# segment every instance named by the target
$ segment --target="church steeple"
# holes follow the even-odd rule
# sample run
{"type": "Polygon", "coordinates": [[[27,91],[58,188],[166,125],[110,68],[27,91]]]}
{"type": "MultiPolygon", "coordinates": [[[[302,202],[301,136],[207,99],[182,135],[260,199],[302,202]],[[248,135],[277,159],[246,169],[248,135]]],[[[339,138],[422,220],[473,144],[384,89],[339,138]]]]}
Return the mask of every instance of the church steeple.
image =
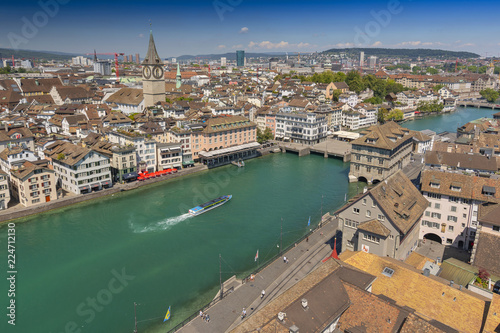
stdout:
{"type": "Polygon", "coordinates": [[[150,30],[150,36],[148,48],[147,53],[142,63],[144,65],[148,64],[150,65],[157,64],[161,64],[161,59],[158,55],[155,44],[152,32],[152,30],[150,30]]]}
{"type": "Polygon", "coordinates": [[[179,64],[177,64],[177,68],[176,81],[176,89],[179,89],[181,86],[182,78],[181,76],[179,64]]]}

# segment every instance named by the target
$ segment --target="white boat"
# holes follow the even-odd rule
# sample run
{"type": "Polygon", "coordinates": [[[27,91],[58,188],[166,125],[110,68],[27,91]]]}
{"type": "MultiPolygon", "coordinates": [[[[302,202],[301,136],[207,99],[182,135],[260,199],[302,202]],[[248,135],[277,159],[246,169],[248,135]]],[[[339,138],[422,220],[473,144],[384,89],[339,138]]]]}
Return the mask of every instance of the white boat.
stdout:
{"type": "Polygon", "coordinates": [[[208,202],[204,203],[189,210],[189,214],[193,215],[194,216],[199,215],[224,204],[232,198],[232,195],[225,195],[218,198],[212,200],[208,202]]]}

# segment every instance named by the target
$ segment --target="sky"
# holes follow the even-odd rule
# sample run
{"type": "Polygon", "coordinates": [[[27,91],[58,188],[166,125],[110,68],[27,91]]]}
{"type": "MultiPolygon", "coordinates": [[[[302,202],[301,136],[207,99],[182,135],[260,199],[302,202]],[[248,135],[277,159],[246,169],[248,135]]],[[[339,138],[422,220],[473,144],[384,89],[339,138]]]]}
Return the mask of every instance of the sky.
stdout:
{"type": "Polygon", "coordinates": [[[216,54],[244,50],[248,52],[319,52],[332,48],[358,47],[427,48],[474,52],[484,56],[500,56],[500,21],[498,17],[500,2],[495,1],[403,0],[372,1],[360,0],[299,1],[291,0],[183,0],[144,1],[68,0],[25,0],[4,2],[1,6],[2,18],[0,22],[0,48],[55,51],[82,54],[97,52],[119,52],[146,55],[150,30],[152,30],[160,58],[176,57],[181,55],[216,54]]]}

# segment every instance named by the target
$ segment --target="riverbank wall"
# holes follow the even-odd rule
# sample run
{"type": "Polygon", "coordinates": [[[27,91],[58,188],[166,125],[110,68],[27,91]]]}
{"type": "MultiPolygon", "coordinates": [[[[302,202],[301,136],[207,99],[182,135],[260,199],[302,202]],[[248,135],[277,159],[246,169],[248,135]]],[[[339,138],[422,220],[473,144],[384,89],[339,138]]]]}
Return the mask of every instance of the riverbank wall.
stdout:
{"type": "Polygon", "coordinates": [[[156,178],[149,179],[144,181],[139,181],[123,184],[116,184],[111,188],[98,191],[87,194],[71,196],[67,196],[38,206],[27,208],[20,205],[1,211],[0,212],[0,224],[2,224],[12,220],[37,214],[83,202],[97,199],[117,193],[132,190],[153,184],[166,181],[209,169],[204,165],[198,165],[193,167],[180,170],[176,173],[156,178]]]}

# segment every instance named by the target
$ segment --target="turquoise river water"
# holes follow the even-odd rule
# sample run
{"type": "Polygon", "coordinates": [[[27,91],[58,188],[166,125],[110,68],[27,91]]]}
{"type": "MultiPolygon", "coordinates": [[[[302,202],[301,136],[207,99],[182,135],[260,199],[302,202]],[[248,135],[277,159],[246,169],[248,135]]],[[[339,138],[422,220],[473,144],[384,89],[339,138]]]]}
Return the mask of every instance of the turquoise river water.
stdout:
{"type": "MultiPolygon", "coordinates": [[[[0,303],[3,310],[0,332],[132,332],[134,327],[134,302],[136,302],[139,332],[166,332],[213,298],[219,286],[219,253],[222,257],[223,280],[235,274],[241,277],[256,269],[255,254],[258,249],[261,265],[279,252],[281,218],[283,218],[283,247],[288,246],[309,231],[307,221],[311,216],[311,228],[318,223],[321,212],[332,211],[343,205],[345,194],[349,197],[362,190],[364,184],[347,184],[349,164],[315,155],[300,158],[293,154],[276,154],[248,161],[243,169],[231,165],[172,180],[15,221],[15,296],[8,296],[10,284],[7,271],[9,229],[7,224],[0,225],[0,261],[4,276],[0,281],[0,303]],[[187,210],[195,205],[224,194],[233,194],[233,199],[221,207],[196,217],[188,217],[187,210]],[[10,299],[15,299],[15,326],[8,324],[10,299]],[[171,305],[171,320],[163,324],[163,316],[171,305]]],[[[492,116],[493,110],[460,109],[451,115],[431,117],[404,123],[406,127],[418,130],[429,128],[438,132],[455,130],[457,125],[484,116],[492,116]]]]}

